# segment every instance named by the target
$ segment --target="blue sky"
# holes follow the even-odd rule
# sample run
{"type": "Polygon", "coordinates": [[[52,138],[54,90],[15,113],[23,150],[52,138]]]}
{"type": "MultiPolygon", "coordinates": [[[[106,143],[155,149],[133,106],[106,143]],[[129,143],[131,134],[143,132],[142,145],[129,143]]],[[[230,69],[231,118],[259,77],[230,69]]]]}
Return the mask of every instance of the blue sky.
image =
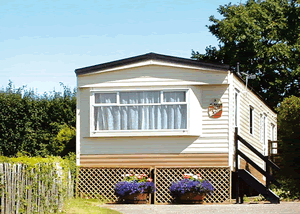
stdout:
{"type": "MultiPolygon", "coordinates": [[[[218,6],[227,4],[231,1],[223,0],[199,0],[195,1],[181,0],[117,0],[113,1],[95,0],[68,1],[60,0],[0,0],[0,88],[7,86],[10,79],[17,88],[24,85],[40,93],[48,92],[53,90],[62,91],[59,81],[72,88],[76,87],[75,69],[147,53],[151,52],[187,58],[191,58],[191,49],[204,53],[206,46],[218,44],[217,39],[209,33],[206,25],[211,25],[207,18],[211,15],[221,18],[217,11],[218,6]]],[[[235,0],[233,5],[241,1],[235,0]]]]}

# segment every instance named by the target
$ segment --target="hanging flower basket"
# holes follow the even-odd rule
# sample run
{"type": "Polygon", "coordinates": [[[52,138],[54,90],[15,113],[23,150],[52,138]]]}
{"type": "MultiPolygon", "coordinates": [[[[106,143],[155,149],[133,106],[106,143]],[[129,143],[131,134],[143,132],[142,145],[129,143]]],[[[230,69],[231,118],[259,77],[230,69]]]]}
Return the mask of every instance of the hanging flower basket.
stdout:
{"type": "Polygon", "coordinates": [[[211,194],[214,190],[213,186],[212,185],[209,181],[205,180],[203,180],[200,176],[200,174],[196,175],[190,174],[184,174],[184,179],[181,180],[177,182],[173,182],[170,188],[171,195],[173,198],[175,203],[202,204],[204,199],[207,194],[211,194]]]}
{"type": "Polygon", "coordinates": [[[115,195],[119,198],[119,202],[123,203],[138,204],[143,204],[147,203],[147,201],[149,194],[154,193],[155,189],[155,186],[151,178],[148,178],[148,176],[144,174],[140,175],[126,174],[124,179],[125,180],[120,182],[115,185],[115,195]]]}

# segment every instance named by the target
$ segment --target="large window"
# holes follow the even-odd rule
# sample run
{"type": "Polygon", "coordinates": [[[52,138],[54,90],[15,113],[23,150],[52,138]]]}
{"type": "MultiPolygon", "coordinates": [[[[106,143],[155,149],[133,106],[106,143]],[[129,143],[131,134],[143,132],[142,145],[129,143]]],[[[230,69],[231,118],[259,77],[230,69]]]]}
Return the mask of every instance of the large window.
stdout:
{"type": "Polygon", "coordinates": [[[102,92],[94,92],[94,102],[93,106],[94,114],[94,131],[115,130],[172,130],[187,129],[187,91],[138,91],[102,92]]]}

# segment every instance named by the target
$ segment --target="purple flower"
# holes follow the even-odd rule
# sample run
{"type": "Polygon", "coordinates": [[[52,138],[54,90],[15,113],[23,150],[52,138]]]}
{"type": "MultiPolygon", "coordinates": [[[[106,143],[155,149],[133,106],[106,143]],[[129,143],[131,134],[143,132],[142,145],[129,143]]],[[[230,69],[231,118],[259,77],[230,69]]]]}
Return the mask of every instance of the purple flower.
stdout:
{"type": "Polygon", "coordinates": [[[128,181],[124,181],[117,183],[115,186],[115,193],[118,197],[122,197],[126,195],[130,195],[136,193],[153,193],[155,190],[155,186],[153,182],[146,182],[128,181]]]}
{"type": "Polygon", "coordinates": [[[176,198],[176,197],[180,197],[182,195],[188,192],[199,193],[211,193],[215,190],[214,189],[210,182],[206,180],[198,180],[184,179],[177,182],[173,182],[170,188],[171,195],[176,198]]]}

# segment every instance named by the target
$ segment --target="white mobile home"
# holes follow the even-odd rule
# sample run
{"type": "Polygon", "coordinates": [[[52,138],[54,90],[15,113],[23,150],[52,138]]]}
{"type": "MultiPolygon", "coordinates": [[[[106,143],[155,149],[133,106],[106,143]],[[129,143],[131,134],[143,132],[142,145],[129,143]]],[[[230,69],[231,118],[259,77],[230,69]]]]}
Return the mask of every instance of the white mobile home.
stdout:
{"type": "MultiPolygon", "coordinates": [[[[264,103],[260,96],[250,90],[240,78],[229,71],[228,66],[201,62],[189,59],[151,53],[134,57],[87,67],[75,70],[78,83],[77,108],[77,165],[81,167],[80,173],[81,183],[78,188],[78,192],[84,194],[101,194],[108,198],[113,198],[113,190],[108,189],[104,191],[102,186],[112,185],[121,179],[120,175],[129,170],[148,173],[155,179],[157,190],[155,197],[155,203],[164,203],[170,201],[170,197],[166,192],[168,188],[167,183],[179,178],[184,172],[199,173],[211,180],[219,189],[219,193],[206,199],[212,202],[221,202],[231,197],[231,172],[235,170],[234,159],[235,152],[234,141],[234,131],[237,126],[240,135],[264,155],[268,155],[268,140],[276,141],[276,113],[264,103]],[[103,176],[107,176],[109,181],[105,182],[101,180],[103,176]]],[[[262,161],[242,146],[242,150],[261,168],[265,167],[262,161]]],[[[248,164],[242,160],[238,162],[242,169],[248,164]]],[[[254,175],[263,182],[263,176],[254,175]]]]}

